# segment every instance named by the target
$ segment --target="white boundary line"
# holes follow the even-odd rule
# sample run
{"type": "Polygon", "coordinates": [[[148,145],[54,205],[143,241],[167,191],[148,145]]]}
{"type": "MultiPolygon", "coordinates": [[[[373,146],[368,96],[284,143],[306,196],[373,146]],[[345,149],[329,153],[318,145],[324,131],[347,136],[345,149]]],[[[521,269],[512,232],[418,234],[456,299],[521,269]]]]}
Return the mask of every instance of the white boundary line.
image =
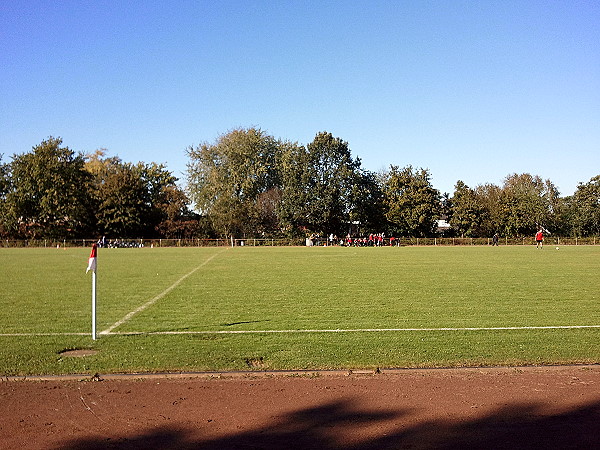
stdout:
{"type": "Polygon", "coordinates": [[[534,330],[557,329],[571,329],[600,328],[600,325],[575,325],[573,326],[535,326],[513,327],[476,327],[454,328],[447,327],[441,328],[396,328],[376,329],[372,328],[360,329],[308,329],[286,330],[221,330],[199,331],[166,331],[144,332],[116,332],[110,334],[119,335],[135,334],[158,335],[182,335],[205,334],[279,334],[308,333],[343,333],[362,332],[366,333],[387,332],[428,332],[451,331],[455,332],[462,331],[485,331],[508,330],[534,330]]]}
{"type": "Polygon", "coordinates": [[[67,332],[63,333],[0,333],[0,337],[42,337],[63,336],[88,336],[91,334],[88,332],[83,333],[71,332],[67,332]]]}
{"type": "MultiPolygon", "coordinates": [[[[280,334],[307,333],[342,333],[363,332],[367,333],[380,332],[436,332],[449,331],[453,332],[468,331],[489,331],[532,330],[581,329],[591,329],[600,328],[600,325],[571,325],[569,326],[534,326],[512,327],[475,327],[453,328],[449,327],[439,328],[397,328],[375,329],[371,328],[365,329],[308,329],[286,330],[220,330],[198,331],[161,331],[139,332],[119,332],[105,331],[100,334],[107,335],[189,335],[212,334],[280,334]]],[[[0,337],[33,337],[56,336],[86,336],[90,333],[0,333],[0,337]]],[[[155,297],[155,301],[159,299],[155,297]]]]}
{"type": "Polygon", "coordinates": [[[162,292],[151,299],[144,304],[129,313],[120,320],[115,323],[105,330],[100,332],[100,335],[106,335],[111,333],[115,329],[130,320],[132,317],[148,308],[173,290],[187,278],[207,264],[218,255],[219,255],[229,248],[226,248],[212,255],[206,260],[188,273],[184,275],[162,292]]]}

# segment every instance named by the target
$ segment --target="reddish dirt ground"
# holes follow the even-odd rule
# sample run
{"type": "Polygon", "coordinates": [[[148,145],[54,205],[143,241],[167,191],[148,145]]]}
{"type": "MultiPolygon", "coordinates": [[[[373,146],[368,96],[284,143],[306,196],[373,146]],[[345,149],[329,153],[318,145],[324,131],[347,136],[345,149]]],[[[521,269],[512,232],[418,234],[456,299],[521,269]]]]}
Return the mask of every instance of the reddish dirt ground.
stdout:
{"type": "Polygon", "coordinates": [[[340,372],[302,375],[279,374],[206,376],[103,376],[100,381],[67,379],[33,380],[4,379],[0,384],[0,449],[178,449],[284,449],[510,448],[600,448],[600,366],[399,370],[373,374],[340,372]]]}

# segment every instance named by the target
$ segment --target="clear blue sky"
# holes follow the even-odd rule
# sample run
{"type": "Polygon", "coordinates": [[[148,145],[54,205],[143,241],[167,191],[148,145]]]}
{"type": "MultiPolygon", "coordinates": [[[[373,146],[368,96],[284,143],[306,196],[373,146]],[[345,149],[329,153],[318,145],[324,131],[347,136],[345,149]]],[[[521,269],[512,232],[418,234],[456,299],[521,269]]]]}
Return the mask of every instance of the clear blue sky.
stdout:
{"type": "Polygon", "coordinates": [[[451,194],[458,179],[472,187],[484,183],[500,184],[508,174],[526,172],[553,181],[564,196],[572,194],[578,183],[600,174],[600,1],[590,0],[542,1],[531,0],[347,1],[196,1],[8,0],[0,2],[0,153],[6,163],[13,154],[26,152],[52,134],[75,151],[89,153],[100,147],[126,161],[162,162],[179,177],[184,179],[188,146],[212,141],[233,128],[257,126],[274,136],[307,145],[319,131],[328,131],[348,142],[354,156],[360,157],[365,168],[374,171],[393,165],[428,168],[435,188],[451,194]]]}

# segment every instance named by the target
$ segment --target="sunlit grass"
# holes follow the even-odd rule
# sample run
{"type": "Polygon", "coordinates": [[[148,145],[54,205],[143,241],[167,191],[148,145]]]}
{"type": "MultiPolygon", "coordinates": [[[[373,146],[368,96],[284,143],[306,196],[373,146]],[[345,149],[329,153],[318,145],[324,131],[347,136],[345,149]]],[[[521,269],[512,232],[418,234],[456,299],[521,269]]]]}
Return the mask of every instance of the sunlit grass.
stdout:
{"type": "Polygon", "coordinates": [[[598,362],[600,329],[499,330],[338,332],[231,334],[152,335],[147,333],[171,331],[192,332],[228,331],[476,328],[600,325],[597,276],[600,268],[600,247],[562,247],[559,252],[550,247],[540,251],[532,247],[238,248],[101,249],[98,258],[98,332],[108,328],[134,310],[148,305],[113,331],[143,335],[102,335],[95,341],[90,340],[91,278],[85,271],[89,249],[0,249],[0,333],[88,333],[83,336],[0,336],[0,374],[186,370],[235,370],[257,368],[248,361],[260,361],[259,368],[283,369],[314,368],[440,366],[598,362]],[[81,359],[64,358],[59,352],[67,348],[96,348],[99,354],[81,359]]]}

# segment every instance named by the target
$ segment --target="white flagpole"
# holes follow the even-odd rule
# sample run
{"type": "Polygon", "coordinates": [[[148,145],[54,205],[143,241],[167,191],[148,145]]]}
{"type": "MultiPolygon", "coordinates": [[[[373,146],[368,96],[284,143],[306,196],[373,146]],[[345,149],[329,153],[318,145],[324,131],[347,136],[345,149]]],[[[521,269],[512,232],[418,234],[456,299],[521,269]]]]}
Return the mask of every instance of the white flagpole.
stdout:
{"type": "Polygon", "coordinates": [[[94,270],[92,274],[92,339],[96,341],[96,279],[97,275],[96,274],[96,270],[94,270]]]}

